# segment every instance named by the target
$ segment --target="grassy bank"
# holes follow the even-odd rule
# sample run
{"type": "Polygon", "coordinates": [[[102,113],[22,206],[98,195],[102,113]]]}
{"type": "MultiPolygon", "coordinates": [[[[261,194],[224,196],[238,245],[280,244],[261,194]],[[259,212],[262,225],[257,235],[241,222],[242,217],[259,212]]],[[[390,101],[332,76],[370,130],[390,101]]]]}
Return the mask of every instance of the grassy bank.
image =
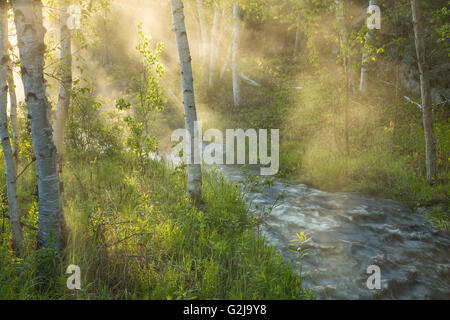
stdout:
{"type": "MultiPolygon", "coordinates": [[[[55,265],[54,252],[43,250],[33,252],[35,231],[25,228],[26,252],[23,259],[14,258],[3,244],[0,248],[0,299],[233,299],[298,299],[311,298],[310,294],[302,289],[301,279],[283,259],[256,234],[254,226],[248,216],[240,191],[234,186],[215,173],[205,173],[204,191],[205,203],[201,210],[195,208],[184,198],[185,174],[183,169],[172,169],[161,163],[149,160],[144,170],[135,171],[135,160],[130,156],[123,154],[120,158],[89,161],[85,163],[75,158],[68,160],[63,174],[65,183],[65,215],[70,231],[66,256],[60,266],[55,265]],[[82,289],[78,291],[67,290],[65,268],[70,264],[78,265],[81,269],[82,289]],[[49,276],[43,277],[35,272],[37,263],[46,263],[49,276]]],[[[23,220],[29,225],[36,226],[36,204],[34,200],[25,202],[23,210],[28,211],[23,220]]],[[[4,219],[0,242],[5,243],[9,238],[8,222],[4,219]]],[[[34,183],[31,170],[27,175],[27,185],[34,183]]]]}

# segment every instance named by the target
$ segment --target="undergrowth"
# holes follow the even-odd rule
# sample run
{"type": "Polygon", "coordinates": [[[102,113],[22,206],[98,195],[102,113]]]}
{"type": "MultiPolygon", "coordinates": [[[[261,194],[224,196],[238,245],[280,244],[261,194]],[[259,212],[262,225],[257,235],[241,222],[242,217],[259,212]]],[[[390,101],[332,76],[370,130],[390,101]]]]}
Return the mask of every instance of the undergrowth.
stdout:
{"type": "MultiPolygon", "coordinates": [[[[5,246],[0,246],[0,299],[307,299],[312,298],[310,291],[302,287],[301,278],[266,241],[255,232],[255,226],[247,215],[241,189],[225,180],[220,174],[213,172],[204,172],[204,205],[200,210],[193,206],[185,196],[185,168],[169,168],[165,163],[149,160],[144,170],[135,170],[135,160],[132,155],[124,154],[119,158],[83,161],[72,157],[67,161],[63,174],[65,183],[64,202],[64,212],[70,231],[65,257],[61,261],[51,249],[33,251],[35,231],[26,229],[27,251],[22,259],[15,258],[5,246]],[[79,265],[81,272],[81,290],[67,290],[65,269],[70,264],[79,265]],[[43,279],[35,272],[38,263],[47,263],[52,277],[43,279]]],[[[3,218],[2,243],[9,239],[8,222],[3,218]]],[[[31,224],[38,214],[35,209],[25,221],[31,224]]]]}

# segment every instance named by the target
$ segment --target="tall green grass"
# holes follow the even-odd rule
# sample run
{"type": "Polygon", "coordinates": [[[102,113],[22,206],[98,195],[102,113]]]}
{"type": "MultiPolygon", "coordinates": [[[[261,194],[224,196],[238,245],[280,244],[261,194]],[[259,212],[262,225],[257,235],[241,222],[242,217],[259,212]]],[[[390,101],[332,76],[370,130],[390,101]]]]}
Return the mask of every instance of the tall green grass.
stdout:
{"type": "MultiPolygon", "coordinates": [[[[181,168],[169,168],[165,164],[149,160],[145,169],[137,171],[131,156],[125,154],[120,157],[82,163],[74,158],[66,162],[63,177],[65,182],[64,205],[65,215],[70,231],[66,257],[58,265],[55,253],[47,251],[33,251],[34,231],[26,230],[29,248],[23,259],[14,258],[5,245],[0,246],[0,299],[308,299],[313,297],[310,292],[302,286],[301,278],[286,261],[255,232],[255,228],[247,214],[240,189],[215,172],[204,172],[204,206],[199,209],[193,206],[185,196],[185,170],[181,168]],[[70,263],[80,266],[82,282],[81,290],[72,291],[67,289],[65,269],[70,263]],[[49,263],[52,276],[42,279],[36,272],[36,266],[43,261],[49,263]]],[[[1,239],[7,239],[9,235],[5,229],[1,239]]]]}

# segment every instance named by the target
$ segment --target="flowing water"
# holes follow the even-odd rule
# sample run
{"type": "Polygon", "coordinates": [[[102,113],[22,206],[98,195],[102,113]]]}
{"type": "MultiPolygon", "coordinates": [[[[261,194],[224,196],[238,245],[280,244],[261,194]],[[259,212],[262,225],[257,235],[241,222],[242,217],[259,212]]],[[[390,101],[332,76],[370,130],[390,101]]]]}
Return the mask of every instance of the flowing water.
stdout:
{"type": "MultiPolygon", "coordinates": [[[[281,193],[285,193],[265,219],[266,224],[262,229],[269,243],[277,248],[286,259],[291,259],[295,267],[298,256],[292,245],[297,233],[304,232],[310,239],[303,247],[306,251],[306,255],[302,260],[302,272],[304,286],[311,289],[319,299],[450,299],[450,232],[433,229],[420,213],[411,211],[394,201],[368,195],[352,193],[328,193],[301,184],[297,185],[277,180],[264,192],[251,192],[246,195],[245,199],[254,214],[273,205],[281,193]],[[381,271],[381,290],[370,290],[367,286],[367,268],[372,265],[378,265],[381,271]]],[[[245,176],[238,166],[222,166],[218,169],[233,182],[243,181],[245,176]]]]}
{"type": "MultiPolygon", "coordinates": [[[[297,185],[275,179],[273,184],[263,192],[259,191],[247,192],[245,199],[252,214],[258,214],[276,203],[270,214],[264,218],[265,223],[262,227],[262,231],[269,243],[277,248],[286,260],[291,260],[294,268],[299,271],[298,263],[299,259],[292,241],[297,239],[297,233],[303,232],[311,239],[303,245],[306,255],[302,260],[303,287],[311,289],[318,299],[450,299],[450,232],[433,229],[420,213],[409,210],[399,203],[378,197],[354,193],[328,193],[301,184],[297,185]],[[373,264],[381,269],[381,289],[368,289],[367,280],[371,274],[367,274],[367,268],[373,264]]],[[[239,183],[245,179],[245,175],[238,166],[218,166],[219,171],[233,182],[239,183]]],[[[255,175],[260,172],[254,168],[255,175]]]]}

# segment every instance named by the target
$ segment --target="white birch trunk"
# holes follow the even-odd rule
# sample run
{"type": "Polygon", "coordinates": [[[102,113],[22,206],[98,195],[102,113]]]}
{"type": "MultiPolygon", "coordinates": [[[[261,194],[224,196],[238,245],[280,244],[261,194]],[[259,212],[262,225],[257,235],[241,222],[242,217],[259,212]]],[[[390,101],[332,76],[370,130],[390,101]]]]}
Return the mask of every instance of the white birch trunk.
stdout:
{"type": "Polygon", "coordinates": [[[220,56],[219,53],[221,48],[223,48],[223,41],[225,32],[226,24],[226,7],[224,6],[223,5],[221,15],[219,19],[220,21],[220,26],[218,26],[218,32],[217,30],[218,36],[218,38],[216,42],[215,51],[215,56],[217,60],[220,56]]]}
{"type": "MultiPolygon", "coordinates": [[[[13,156],[15,164],[15,170],[14,174],[17,175],[19,148],[19,136],[18,113],[18,106],[16,92],[16,87],[14,79],[14,65],[11,59],[7,69],[9,98],[10,100],[10,116],[12,131],[12,143],[13,156]]],[[[12,54],[13,49],[8,38],[8,49],[10,49],[12,54]]],[[[7,10],[12,9],[10,1],[7,5],[7,10]]]]}
{"type": "Polygon", "coordinates": [[[39,203],[39,223],[37,239],[38,248],[47,247],[52,247],[61,252],[64,246],[64,237],[63,232],[64,222],[60,192],[60,183],[56,160],[56,148],[53,141],[52,130],[47,113],[48,103],[43,72],[45,44],[44,43],[45,29],[43,25],[41,1],[31,0],[12,1],[14,11],[23,83],[25,91],[25,99],[27,104],[30,120],[33,144],[36,160],[36,167],[39,203]]]}
{"type": "Polygon", "coordinates": [[[348,46],[347,39],[347,30],[346,26],[344,10],[344,4],[342,0],[334,0],[337,5],[337,12],[336,12],[338,24],[339,24],[339,33],[340,51],[343,58],[343,65],[346,73],[348,70],[348,51],[347,44],[348,46]]]}
{"type": "MultiPolygon", "coordinates": [[[[205,18],[204,13],[203,0],[197,0],[197,8],[199,16],[199,20],[201,39],[201,61],[208,61],[208,50],[207,46],[208,40],[207,32],[205,24],[205,18]]],[[[204,81],[207,81],[208,77],[208,64],[202,64],[202,65],[204,81]]]]}
{"type": "Polygon", "coordinates": [[[345,18],[345,3],[341,0],[334,0],[337,5],[337,19],[340,29],[339,28],[340,50],[341,54],[343,57],[343,64],[344,68],[346,85],[345,89],[346,95],[346,101],[344,111],[345,134],[346,148],[346,153],[348,157],[350,155],[349,134],[349,114],[348,114],[350,94],[350,77],[349,60],[350,58],[348,44],[348,36],[346,23],[345,18]]]}
{"type": "MultiPolygon", "coordinates": [[[[194,21],[196,26],[196,33],[198,36],[200,40],[201,38],[201,29],[199,19],[198,20],[195,11],[192,7],[189,1],[186,4],[187,9],[189,10],[194,21]]],[[[201,58],[202,56],[203,48],[202,43],[201,41],[197,41],[198,47],[197,45],[199,57],[201,58]]]]}
{"type": "Polygon", "coordinates": [[[420,78],[423,116],[423,120],[426,148],[426,173],[428,182],[432,183],[437,173],[437,154],[432,113],[432,102],[429,75],[429,68],[427,63],[427,59],[424,38],[424,25],[420,1],[416,0],[411,0],[412,14],[415,37],[415,42],[420,78]]]}
{"type": "Polygon", "coordinates": [[[6,171],[6,179],[9,209],[10,213],[10,224],[14,250],[19,256],[22,252],[22,232],[20,224],[20,215],[18,205],[16,177],[16,164],[14,158],[9,135],[7,115],[8,87],[8,72],[10,60],[8,50],[8,21],[7,17],[8,7],[6,1],[0,1],[0,135],[2,147],[4,155],[6,171]]]}
{"type": "Polygon", "coordinates": [[[239,51],[240,47],[240,9],[238,4],[233,4],[233,29],[232,52],[232,72],[233,90],[234,106],[238,108],[241,104],[241,98],[240,77],[240,70],[239,63],[240,55],[239,51]]]}
{"type": "MultiPolygon", "coordinates": [[[[368,67],[369,63],[368,58],[369,60],[369,54],[365,51],[362,56],[361,70],[360,83],[360,92],[365,93],[367,92],[368,87],[369,71],[368,67]]],[[[366,34],[365,46],[368,44],[372,36],[372,32],[369,30],[366,34]]],[[[370,0],[369,2],[369,6],[378,4],[376,0],[370,0]]]]}
{"type": "Polygon", "coordinates": [[[293,57],[295,58],[297,56],[298,52],[299,45],[300,39],[300,18],[301,16],[299,12],[297,19],[296,33],[294,46],[293,57]]]}
{"type": "MultiPolygon", "coordinates": [[[[12,137],[13,147],[13,157],[14,157],[16,172],[17,170],[18,161],[19,145],[19,131],[17,109],[17,103],[16,88],[14,80],[13,71],[13,67],[11,62],[8,67],[8,75],[7,73],[8,81],[8,87],[10,103],[10,115],[12,131],[13,139],[12,137]]],[[[17,174],[17,172],[14,173],[17,174]]]]}
{"type": "Polygon", "coordinates": [[[224,75],[225,71],[226,71],[229,64],[230,57],[232,54],[232,46],[229,46],[228,50],[227,51],[226,55],[222,60],[223,64],[220,73],[220,79],[222,79],[224,75]]]}
{"type": "Polygon", "coordinates": [[[214,11],[213,25],[211,34],[210,49],[210,54],[209,75],[209,87],[213,87],[213,80],[215,68],[216,51],[217,39],[217,34],[219,15],[218,8],[216,4],[214,11]]]}
{"type": "Polygon", "coordinates": [[[60,53],[61,63],[60,67],[61,73],[61,77],[58,103],[55,112],[55,117],[53,125],[54,137],[54,141],[60,161],[61,161],[63,153],[64,129],[70,103],[70,92],[72,88],[72,65],[71,42],[71,32],[67,25],[67,21],[68,17],[66,9],[67,5],[65,1],[63,1],[63,10],[61,10],[60,19],[60,37],[61,49],[60,53]]]}
{"type": "Polygon", "coordinates": [[[198,143],[195,143],[197,132],[196,123],[197,119],[195,101],[193,81],[190,51],[186,29],[183,8],[183,4],[181,0],[171,0],[173,18],[180,62],[183,96],[185,115],[185,124],[187,132],[187,137],[191,140],[186,142],[191,151],[188,151],[188,178],[187,195],[196,203],[200,203],[202,194],[202,178],[201,163],[196,164],[194,160],[199,158],[201,150],[198,143]]]}

